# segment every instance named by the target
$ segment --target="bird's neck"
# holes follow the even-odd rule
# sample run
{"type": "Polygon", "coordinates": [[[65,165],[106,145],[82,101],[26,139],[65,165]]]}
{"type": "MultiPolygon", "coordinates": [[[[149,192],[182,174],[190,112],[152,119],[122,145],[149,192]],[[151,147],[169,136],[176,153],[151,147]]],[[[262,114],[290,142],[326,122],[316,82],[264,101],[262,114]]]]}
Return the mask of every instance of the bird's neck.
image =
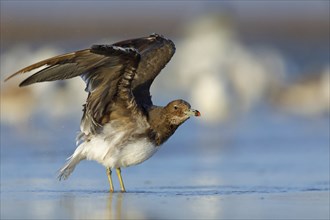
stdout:
{"type": "Polygon", "coordinates": [[[158,146],[164,143],[176,130],[178,126],[171,124],[166,113],[166,112],[163,107],[154,106],[154,107],[149,110],[148,113],[148,121],[150,125],[152,131],[154,135],[152,137],[153,140],[157,146],[158,146]]]}

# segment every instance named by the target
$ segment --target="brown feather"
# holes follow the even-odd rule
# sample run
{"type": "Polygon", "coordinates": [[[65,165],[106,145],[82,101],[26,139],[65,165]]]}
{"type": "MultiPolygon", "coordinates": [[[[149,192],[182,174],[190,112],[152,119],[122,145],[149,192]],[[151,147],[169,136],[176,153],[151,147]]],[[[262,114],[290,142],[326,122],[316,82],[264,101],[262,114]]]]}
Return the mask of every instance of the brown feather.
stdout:
{"type": "Polygon", "coordinates": [[[132,90],[138,104],[142,107],[147,109],[152,106],[152,102],[150,92],[150,87],[153,81],[157,76],[160,72],[171,59],[175,52],[175,45],[171,40],[167,39],[160,35],[153,34],[148,37],[134,39],[122,41],[114,44],[114,45],[122,47],[129,47],[134,48],[140,52],[141,56],[141,60],[137,70],[137,74],[132,83],[132,90]]]}
{"type": "MultiPolygon", "coordinates": [[[[7,81],[13,77],[19,74],[25,73],[46,65],[55,65],[65,60],[68,60],[73,58],[77,55],[75,54],[81,52],[79,51],[75,52],[74,52],[62,55],[56,56],[52,58],[47,59],[31,65],[20,70],[6,78],[4,81],[7,81]]],[[[81,50],[84,51],[86,50],[81,50]]]]}
{"type": "Polygon", "coordinates": [[[84,107],[84,113],[81,122],[81,129],[85,134],[94,133],[98,133],[105,123],[120,117],[131,118],[133,114],[139,117],[146,117],[148,109],[153,106],[149,90],[152,82],[159,73],[169,61],[175,52],[175,46],[171,41],[159,35],[154,34],[147,37],[128,40],[116,43],[112,45],[94,45],[89,49],[81,50],[47,59],[22,69],[7,78],[5,81],[19,74],[31,71],[37,68],[46,66],[23,81],[19,86],[26,86],[34,83],[47,81],[62,80],[80,76],[86,83],[86,90],[89,94],[84,107]]]}

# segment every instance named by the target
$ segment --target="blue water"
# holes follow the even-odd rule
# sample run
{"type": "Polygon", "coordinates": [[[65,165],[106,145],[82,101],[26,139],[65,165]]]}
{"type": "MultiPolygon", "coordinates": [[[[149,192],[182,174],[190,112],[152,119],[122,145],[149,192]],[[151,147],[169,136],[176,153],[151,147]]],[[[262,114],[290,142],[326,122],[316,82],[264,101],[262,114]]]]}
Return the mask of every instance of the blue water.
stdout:
{"type": "MultiPolygon", "coordinates": [[[[216,219],[223,218],[278,219],[282,218],[305,219],[329,219],[329,117],[323,117],[310,119],[289,117],[267,110],[261,110],[245,116],[234,123],[209,126],[204,125],[193,119],[184,124],[166,144],[149,160],[137,166],[122,170],[127,192],[110,194],[104,168],[95,162],[83,161],[68,180],[59,182],[56,178],[56,173],[74,149],[74,138],[80,119],[52,122],[31,120],[25,128],[15,128],[1,125],[1,219],[19,218],[30,219],[90,218],[107,219],[130,218],[137,219],[163,218],[216,219]]],[[[118,181],[114,175],[115,189],[119,189],[118,181]]]]}

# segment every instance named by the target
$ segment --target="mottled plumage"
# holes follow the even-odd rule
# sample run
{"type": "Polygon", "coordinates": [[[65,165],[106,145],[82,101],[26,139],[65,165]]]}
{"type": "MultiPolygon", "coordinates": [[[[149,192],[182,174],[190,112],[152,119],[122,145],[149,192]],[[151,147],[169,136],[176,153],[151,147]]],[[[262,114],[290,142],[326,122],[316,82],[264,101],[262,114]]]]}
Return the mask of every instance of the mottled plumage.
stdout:
{"type": "Polygon", "coordinates": [[[25,86],[39,82],[69,79],[78,76],[85,80],[88,97],[84,106],[80,129],[81,133],[78,137],[78,147],[65,165],[60,171],[59,178],[66,179],[80,161],[85,159],[97,161],[108,168],[111,191],[113,191],[111,176],[111,169],[116,168],[120,179],[122,192],[125,190],[121,179],[120,168],[138,164],[149,158],[157,151],[159,146],[167,140],[183,122],[193,115],[200,116],[199,111],[191,109],[189,103],[182,100],[176,100],[163,107],[153,105],[149,90],[154,79],[170,60],[175,51],[174,42],[156,34],[147,37],[128,40],[109,45],[95,45],[90,48],[58,56],[36,63],[21,70],[10,76],[6,80],[18,74],[30,71],[40,67],[45,67],[23,81],[19,86],[25,86]]]}

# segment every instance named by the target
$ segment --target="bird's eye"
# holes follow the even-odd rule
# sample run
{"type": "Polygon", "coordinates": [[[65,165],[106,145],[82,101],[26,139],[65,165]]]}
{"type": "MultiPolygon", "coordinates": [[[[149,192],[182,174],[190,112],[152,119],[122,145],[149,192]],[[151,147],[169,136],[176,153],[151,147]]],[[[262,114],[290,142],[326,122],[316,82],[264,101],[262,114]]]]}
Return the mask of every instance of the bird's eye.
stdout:
{"type": "Polygon", "coordinates": [[[176,110],[179,108],[175,105],[174,108],[176,110]]]}

